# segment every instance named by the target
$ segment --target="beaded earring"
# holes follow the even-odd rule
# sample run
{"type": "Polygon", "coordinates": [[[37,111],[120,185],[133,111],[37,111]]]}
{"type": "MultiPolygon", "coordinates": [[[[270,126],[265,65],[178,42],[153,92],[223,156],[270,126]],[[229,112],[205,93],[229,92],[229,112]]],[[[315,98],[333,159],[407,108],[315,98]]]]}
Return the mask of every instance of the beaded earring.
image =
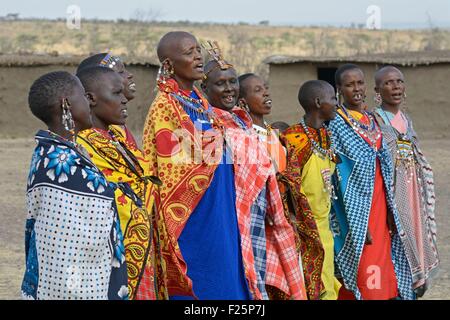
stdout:
{"type": "Polygon", "coordinates": [[[170,70],[168,70],[166,66],[165,68],[165,62],[167,61],[164,61],[162,65],[160,67],[158,71],[157,78],[156,80],[158,84],[162,84],[165,85],[167,80],[172,77],[174,73],[174,69],[172,65],[170,70]]]}
{"type": "Polygon", "coordinates": [[[61,104],[62,112],[62,123],[66,131],[67,130],[71,135],[73,139],[75,135],[75,123],[72,116],[70,109],[70,105],[67,100],[68,99],[63,99],[62,106],[61,104]]]}
{"type": "Polygon", "coordinates": [[[375,106],[377,107],[381,107],[382,103],[382,101],[381,94],[377,92],[375,95],[374,100],[375,106]]]}
{"type": "Polygon", "coordinates": [[[248,112],[249,114],[250,112],[250,110],[248,104],[242,100],[239,100],[238,104],[238,108],[239,107],[244,110],[248,112]]]}
{"type": "Polygon", "coordinates": [[[341,96],[338,90],[336,92],[336,98],[339,106],[340,104],[341,106],[341,96]]]}
{"type": "Polygon", "coordinates": [[[402,105],[402,110],[406,112],[407,110],[407,106],[406,101],[407,99],[406,90],[403,94],[403,99],[402,103],[401,107],[402,105]]]}

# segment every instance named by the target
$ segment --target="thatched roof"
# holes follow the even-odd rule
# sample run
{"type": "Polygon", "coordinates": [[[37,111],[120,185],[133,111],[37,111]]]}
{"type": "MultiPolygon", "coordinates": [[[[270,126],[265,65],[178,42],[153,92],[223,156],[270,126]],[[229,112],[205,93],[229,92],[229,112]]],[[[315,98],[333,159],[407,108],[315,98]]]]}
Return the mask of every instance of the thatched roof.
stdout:
{"type": "Polygon", "coordinates": [[[440,51],[423,51],[389,54],[390,53],[382,54],[359,55],[355,56],[329,57],[305,56],[292,56],[276,55],[265,58],[264,63],[277,65],[297,63],[367,63],[390,64],[402,66],[430,65],[435,64],[450,63],[450,50],[442,50],[440,51]]]}
{"type": "MultiPolygon", "coordinates": [[[[64,55],[31,54],[0,54],[0,67],[16,67],[39,66],[55,65],[72,66],[77,66],[81,61],[88,56],[64,55]]],[[[159,66],[159,62],[153,58],[133,57],[121,56],[122,60],[128,65],[155,66],[159,66]]]]}

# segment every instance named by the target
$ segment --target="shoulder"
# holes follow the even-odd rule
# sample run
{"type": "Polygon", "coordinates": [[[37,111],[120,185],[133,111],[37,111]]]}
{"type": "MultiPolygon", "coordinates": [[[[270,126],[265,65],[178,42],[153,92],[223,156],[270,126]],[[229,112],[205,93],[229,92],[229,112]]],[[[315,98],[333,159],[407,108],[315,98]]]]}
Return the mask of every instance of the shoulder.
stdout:
{"type": "Polygon", "coordinates": [[[78,142],[84,145],[87,143],[92,144],[95,146],[109,144],[110,140],[104,133],[93,128],[81,131],[78,135],[78,137],[77,142],[78,142]]]}
{"type": "Polygon", "coordinates": [[[297,150],[301,150],[307,146],[308,144],[308,137],[301,126],[297,124],[288,128],[281,136],[286,145],[290,147],[294,147],[297,150]]]}

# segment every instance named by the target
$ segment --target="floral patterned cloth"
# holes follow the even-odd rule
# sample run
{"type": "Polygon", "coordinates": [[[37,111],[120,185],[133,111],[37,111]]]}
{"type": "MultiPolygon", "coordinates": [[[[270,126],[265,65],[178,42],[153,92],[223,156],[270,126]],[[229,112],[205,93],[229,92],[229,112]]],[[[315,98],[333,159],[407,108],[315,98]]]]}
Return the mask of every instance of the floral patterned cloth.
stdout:
{"type": "Polygon", "coordinates": [[[88,158],[81,153],[72,143],[51,132],[41,130],[36,135],[37,146],[32,156],[26,195],[28,212],[25,235],[26,268],[21,290],[23,297],[29,299],[127,299],[128,295],[125,256],[125,250],[114,197],[114,191],[118,185],[108,183],[103,175],[88,158]]]}

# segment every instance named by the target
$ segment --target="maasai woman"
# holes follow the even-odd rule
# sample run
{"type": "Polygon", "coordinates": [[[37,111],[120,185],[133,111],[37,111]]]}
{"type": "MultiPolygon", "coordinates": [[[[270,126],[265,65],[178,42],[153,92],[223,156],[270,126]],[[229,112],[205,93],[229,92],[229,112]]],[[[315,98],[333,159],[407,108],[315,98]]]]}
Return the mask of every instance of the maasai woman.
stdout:
{"type": "Polygon", "coordinates": [[[239,93],[239,85],[236,71],[233,66],[223,60],[217,48],[211,51],[213,59],[205,65],[205,76],[202,84],[202,88],[219,119],[225,128],[225,137],[227,145],[232,153],[235,178],[236,196],[236,205],[238,217],[250,217],[250,221],[240,225],[241,237],[246,236],[249,231],[252,244],[258,287],[264,299],[273,298],[276,292],[285,298],[298,299],[306,299],[304,283],[295,244],[295,236],[292,228],[284,215],[282,202],[279,193],[274,170],[264,145],[259,144],[257,135],[252,128],[252,120],[246,111],[236,106],[239,93]],[[264,218],[271,219],[267,224],[264,218]],[[250,222],[250,230],[247,229],[250,222]]]}
{"type": "Polygon", "coordinates": [[[262,78],[252,73],[250,73],[239,76],[240,89],[239,100],[239,105],[250,113],[253,121],[253,129],[258,133],[261,143],[266,145],[273,162],[276,172],[282,172],[286,167],[286,150],[282,145],[279,139],[277,132],[270,127],[264,120],[264,116],[270,114],[272,107],[272,100],[270,96],[268,85],[264,82],[262,78]]]}
{"type": "MultiPolygon", "coordinates": [[[[124,90],[123,94],[129,102],[135,98],[136,90],[136,85],[134,81],[134,75],[126,69],[126,68],[120,57],[112,55],[111,53],[100,53],[91,56],[85,59],[81,62],[77,68],[77,74],[83,69],[92,67],[97,66],[103,66],[111,69],[118,73],[123,79],[124,90]]],[[[111,129],[117,130],[120,132],[120,136],[125,138],[126,143],[131,145],[135,148],[138,148],[136,141],[133,135],[129,129],[126,125],[118,126],[120,125],[112,125],[111,129]]]]}
{"type": "Polygon", "coordinates": [[[127,117],[126,99],[124,93],[124,88],[121,77],[111,69],[103,67],[83,68],[78,75],[87,93],[92,112],[93,128],[81,132],[77,141],[86,148],[95,164],[104,174],[108,181],[125,183],[132,189],[136,196],[131,198],[118,189],[116,193],[117,206],[124,238],[128,271],[128,286],[131,299],[163,299],[167,297],[161,277],[163,273],[158,245],[158,236],[154,222],[155,217],[153,208],[154,198],[152,194],[154,187],[151,181],[152,177],[147,176],[143,168],[147,166],[140,151],[133,143],[128,143],[121,131],[115,129],[112,125],[124,125],[127,117]],[[147,212],[144,202],[149,202],[149,209],[147,212]]]}
{"type": "Polygon", "coordinates": [[[334,275],[334,244],[329,222],[329,215],[331,207],[331,197],[335,196],[331,181],[337,159],[331,147],[331,137],[324,123],[335,118],[337,102],[333,87],[325,81],[313,80],[305,83],[300,87],[298,96],[299,102],[305,111],[305,115],[299,123],[288,128],[281,136],[288,150],[287,167],[285,171],[280,174],[280,182],[285,184],[287,195],[283,195],[286,202],[285,206],[293,220],[301,240],[302,257],[304,261],[304,267],[309,299],[337,300],[340,284],[334,275]]]}
{"type": "Polygon", "coordinates": [[[75,135],[81,130],[92,127],[89,104],[85,97],[85,91],[78,78],[66,72],[59,71],[46,74],[37,79],[30,88],[29,97],[29,105],[33,114],[48,126],[48,131],[40,130],[36,135],[37,146],[33,154],[27,186],[27,199],[28,215],[25,234],[26,268],[21,292],[25,298],[39,299],[127,299],[127,278],[122,235],[114,199],[114,185],[109,184],[103,175],[90,160],[81,147],[75,143],[75,135]]]}
{"type": "Polygon", "coordinates": [[[431,277],[436,273],[439,261],[436,245],[436,227],[434,211],[435,201],[433,171],[419,147],[416,133],[413,128],[411,119],[401,109],[405,96],[405,87],[404,76],[400,70],[392,66],[387,66],[380,69],[375,75],[375,82],[376,100],[378,107],[375,114],[390,152],[394,168],[394,198],[399,214],[402,227],[404,231],[400,236],[404,245],[411,269],[414,289],[419,298],[429,288],[431,277]]]}
{"type": "Polygon", "coordinates": [[[170,32],[162,37],[157,48],[157,53],[162,65],[158,79],[158,93],[150,108],[144,128],[143,141],[145,155],[156,174],[163,182],[159,192],[160,196],[158,211],[163,253],[167,263],[169,295],[171,299],[262,299],[261,294],[257,287],[252,257],[252,248],[249,239],[240,236],[236,206],[236,194],[233,169],[228,152],[223,147],[223,137],[219,134],[221,129],[212,110],[207,101],[194,86],[194,82],[203,78],[203,60],[200,47],[195,37],[187,32],[170,32]]]}
{"type": "Polygon", "coordinates": [[[337,272],[342,277],[345,287],[341,287],[342,297],[355,297],[359,299],[391,299],[399,297],[403,299],[412,299],[414,295],[411,286],[411,274],[399,235],[403,231],[400,224],[397,211],[394,206],[391,192],[392,172],[390,156],[382,139],[381,131],[372,115],[364,110],[364,100],[366,89],[363,72],[358,66],[349,64],[339,68],[335,76],[338,93],[345,100],[339,107],[336,118],[329,125],[335,150],[341,161],[337,166],[335,175],[337,199],[332,204],[331,223],[335,244],[335,259],[337,272]]]}

